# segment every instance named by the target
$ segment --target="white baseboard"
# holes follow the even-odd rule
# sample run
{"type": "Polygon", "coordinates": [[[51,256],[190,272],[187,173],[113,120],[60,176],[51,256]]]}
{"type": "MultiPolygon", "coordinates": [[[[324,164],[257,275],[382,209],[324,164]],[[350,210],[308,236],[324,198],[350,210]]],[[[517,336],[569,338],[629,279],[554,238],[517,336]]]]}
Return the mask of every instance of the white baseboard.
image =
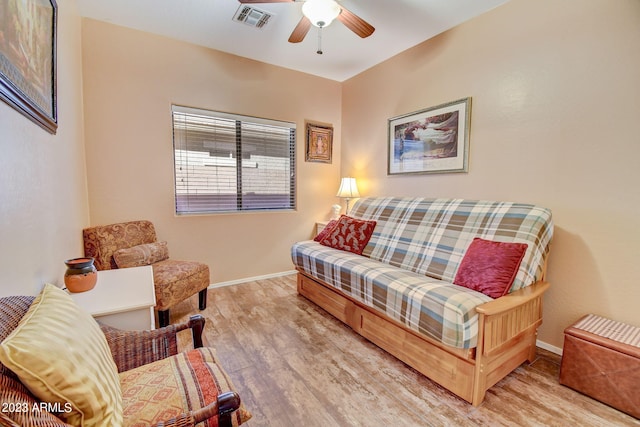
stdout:
{"type": "Polygon", "coordinates": [[[539,340],[536,340],[536,345],[541,348],[556,354],[558,355],[562,355],[563,351],[563,349],[549,344],[539,340]]]}
{"type": "Polygon", "coordinates": [[[258,276],[251,277],[228,281],[215,283],[209,285],[208,289],[210,289],[239,284],[253,281],[269,279],[274,278],[281,277],[297,273],[297,270],[291,270],[289,271],[280,272],[266,275],[258,276]]]}

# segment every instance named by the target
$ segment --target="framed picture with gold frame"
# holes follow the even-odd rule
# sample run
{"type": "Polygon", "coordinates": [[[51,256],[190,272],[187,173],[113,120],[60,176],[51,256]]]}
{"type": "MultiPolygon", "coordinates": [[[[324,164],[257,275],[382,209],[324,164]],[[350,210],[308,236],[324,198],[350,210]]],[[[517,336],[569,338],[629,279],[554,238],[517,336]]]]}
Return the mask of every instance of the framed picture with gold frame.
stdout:
{"type": "Polygon", "coordinates": [[[55,0],[0,0],[0,98],[27,117],[54,135],[57,129],[56,74],[56,37],[57,5],[55,0]]]}
{"type": "Polygon", "coordinates": [[[316,125],[318,124],[306,123],[306,150],[305,161],[311,162],[332,163],[333,128],[332,126],[316,125]]]}

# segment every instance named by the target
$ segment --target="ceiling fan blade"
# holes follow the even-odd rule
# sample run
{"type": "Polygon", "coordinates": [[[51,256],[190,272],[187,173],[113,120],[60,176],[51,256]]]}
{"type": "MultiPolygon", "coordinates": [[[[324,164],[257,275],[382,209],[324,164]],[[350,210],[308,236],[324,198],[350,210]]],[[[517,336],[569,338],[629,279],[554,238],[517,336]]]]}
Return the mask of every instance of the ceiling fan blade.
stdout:
{"type": "Polygon", "coordinates": [[[342,12],[336,18],[341,22],[348,28],[363,39],[371,35],[375,30],[375,28],[361,18],[349,11],[341,5],[342,12]]]}
{"type": "Polygon", "coordinates": [[[270,3],[291,2],[295,2],[295,0],[237,0],[241,3],[246,4],[270,3]]]}
{"type": "Polygon", "coordinates": [[[305,37],[309,30],[311,26],[311,21],[305,16],[303,16],[291,34],[288,40],[291,43],[298,43],[302,41],[305,37]]]}

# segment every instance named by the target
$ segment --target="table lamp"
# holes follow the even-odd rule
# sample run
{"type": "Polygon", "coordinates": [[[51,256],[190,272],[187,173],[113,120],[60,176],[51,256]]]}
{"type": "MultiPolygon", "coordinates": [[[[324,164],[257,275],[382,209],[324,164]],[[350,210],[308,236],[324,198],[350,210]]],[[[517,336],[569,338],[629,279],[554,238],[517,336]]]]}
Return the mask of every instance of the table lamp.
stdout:
{"type": "Polygon", "coordinates": [[[346,214],[349,215],[349,205],[350,199],[360,197],[360,195],[356,183],[356,179],[352,177],[343,177],[337,194],[336,196],[342,198],[346,199],[346,214]]]}

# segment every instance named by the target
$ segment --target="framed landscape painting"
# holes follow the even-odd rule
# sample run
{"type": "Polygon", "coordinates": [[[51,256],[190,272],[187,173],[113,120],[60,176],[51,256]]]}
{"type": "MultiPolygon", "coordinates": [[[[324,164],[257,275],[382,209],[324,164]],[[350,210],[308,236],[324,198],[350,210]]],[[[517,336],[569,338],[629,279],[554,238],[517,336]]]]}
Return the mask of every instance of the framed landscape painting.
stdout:
{"type": "Polygon", "coordinates": [[[388,124],[388,175],[405,174],[468,172],[468,157],[471,99],[470,97],[389,119],[388,124]]]}
{"type": "Polygon", "coordinates": [[[56,80],[56,35],[57,5],[55,0],[0,0],[0,98],[8,104],[51,133],[55,134],[57,129],[56,80]]]}

